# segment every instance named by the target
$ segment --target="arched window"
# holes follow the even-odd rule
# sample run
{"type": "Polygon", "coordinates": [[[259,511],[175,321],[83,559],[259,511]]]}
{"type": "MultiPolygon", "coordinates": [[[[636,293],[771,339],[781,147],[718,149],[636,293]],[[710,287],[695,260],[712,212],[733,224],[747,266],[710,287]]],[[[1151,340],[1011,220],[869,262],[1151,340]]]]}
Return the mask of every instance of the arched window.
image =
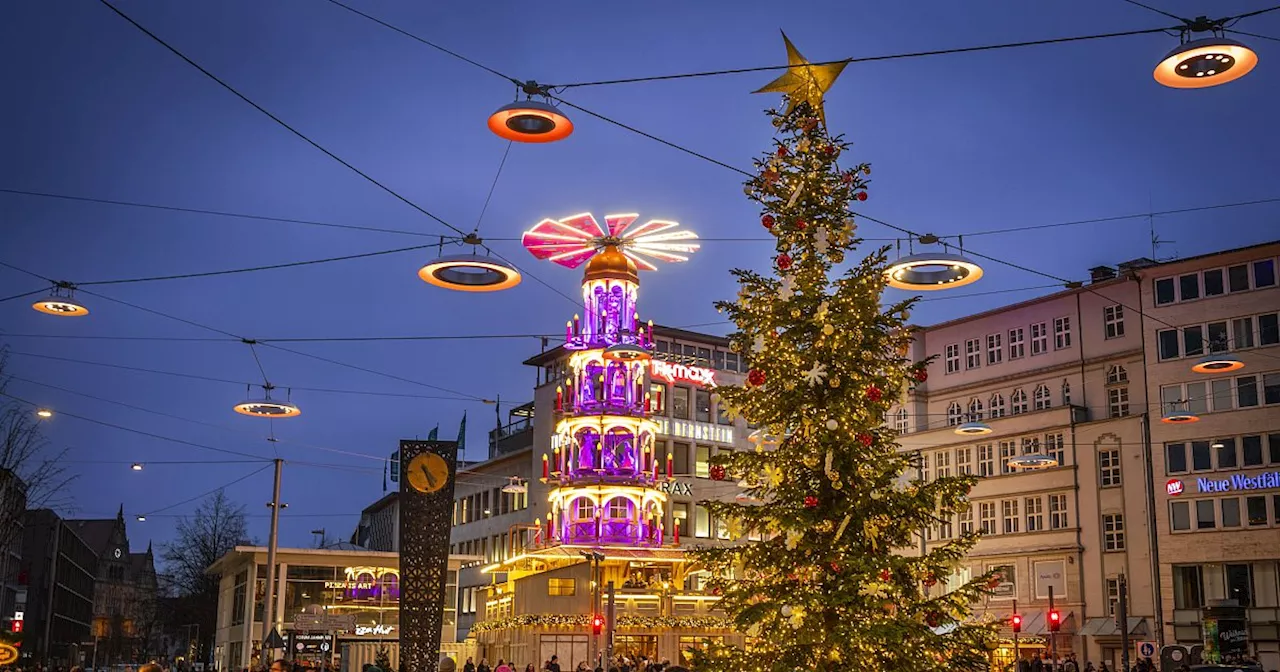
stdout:
{"type": "Polygon", "coordinates": [[[1034,390],[1034,410],[1043,410],[1051,407],[1051,394],[1047,385],[1041,384],[1034,390]]]}
{"type": "Polygon", "coordinates": [[[629,503],[627,499],[623,497],[615,497],[608,502],[606,517],[612,520],[625,520],[629,518],[629,503]]]}
{"type": "Polygon", "coordinates": [[[1020,388],[1014,390],[1011,397],[1011,414],[1015,415],[1028,412],[1027,394],[1020,388]]]}
{"type": "Polygon", "coordinates": [[[984,419],[984,406],[982,401],[979,398],[975,397],[969,401],[968,408],[968,421],[979,421],[984,419]]]}
{"type": "Polygon", "coordinates": [[[1006,415],[1005,399],[1001,393],[998,392],[993,394],[989,401],[990,411],[990,418],[994,419],[1002,417],[1006,415]]]}
{"type": "Polygon", "coordinates": [[[574,520],[583,521],[594,519],[595,509],[593,502],[588,497],[581,497],[575,501],[573,510],[574,520]]]}
{"type": "Polygon", "coordinates": [[[905,408],[901,408],[896,412],[894,422],[895,430],[900,434],[906,434],[909,430],[909,417],[908,412],[905,408]]]}
{"type": "Polygon", "coordinates": [[[963,409],[958,401],[952,401],[947,410],[947,422],[948,426],[955,426],[961,424],[963,421],[963,409]]]}
{"type": "Polygon", "coordinates": [[[1127,371],[1124,366],[1118,365],[1113,365],[1108,369],[1107,378],[1107,384],[1118,384],[1128,382],[1127,371]]]}
{"type": "Polygon", "coordinates": [[[1063,405],[1071,405],[1071,390],[1069,381],[1065,379],[1062,382],[1062,395],[1063,405]]]}

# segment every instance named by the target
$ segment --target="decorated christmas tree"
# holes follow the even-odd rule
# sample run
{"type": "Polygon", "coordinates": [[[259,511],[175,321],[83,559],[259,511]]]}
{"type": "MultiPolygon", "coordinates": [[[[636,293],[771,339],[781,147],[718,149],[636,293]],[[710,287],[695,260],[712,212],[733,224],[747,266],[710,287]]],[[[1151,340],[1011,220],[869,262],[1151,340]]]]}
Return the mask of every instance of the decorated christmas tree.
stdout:
{"type": "Polygon", "coordinates": [[[756,449],[719,455],[712,461],[711,478],[737,480],[746,489],[736,502],[705,502],[714,517],[727,522],[733,536],[754,529],[765,540],[697,551],[710,572],[709,587],[723,597],[719,605],[749,638],[747,648],[715,644],[695,654],[694,669],[726,672],[818,670],[906,672],[984,668],[992,629],[969,620],[971,608],[999,579],[989,574],[962,581],[959,567],[977,537],[971,532],[920,554],[922,531],[967,509],[971,475],[919,481],[916,456],[899,448],[896,432],[885,425],[886,411],[926,376],[926,362],[912,362],[906,355],[912,335],[906,321],[913,299],[881,306],[887,249],[873,250],[857,262],[860,244],[849,203],[866,200],[870,167],[864,163],[839,165],[850,145],[827,131],[820,98],[843,66],[809,66],[787,41],[793,68],[764,90],[788,93],[786,110],[769,112],[778,131],[774,149],[757,161],[758,175],[747,182],[747,196],[761,205],[761,225],[777,238],[772,274],[734,270],[741,286],[738,301],[717,304],[737,326],[730,343],[751,364],[746,386],[717,389],[728,410],[761,427],[752,437],[756,449]]]}

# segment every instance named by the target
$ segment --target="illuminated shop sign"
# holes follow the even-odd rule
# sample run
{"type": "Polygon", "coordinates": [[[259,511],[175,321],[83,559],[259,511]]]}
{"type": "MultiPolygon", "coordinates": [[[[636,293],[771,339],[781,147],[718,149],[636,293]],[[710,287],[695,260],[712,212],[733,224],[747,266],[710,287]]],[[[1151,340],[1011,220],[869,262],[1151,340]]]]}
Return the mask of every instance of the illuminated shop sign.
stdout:
{"type": "Polygon", "coordinates": [[[661,491],[671,495],[692,497],[692,492],[691,485],[688,483],[677,481],[660,482],[657,487],[661,491]]]}
{"type": "Polygon", "coordinates": [[[377,624],[379,625],[358,625],[355,630],[356,636],[377,635],[388,635],[392,634],[394,630],[394,626],[377,624]]]}
{"type": "Polygon", "coordinates": [[[711,369],[672,363],[654,359],[650,361],[650,376],[670,383],[681,382],[689,382],[706,387],[716,387],[715,371],[711,369]]]}
{"type": "Polygon", "coordinates": [[[698,441],[733,444],[734,440],[733,427],[707,423],[657,417],[652,418],[659,426],[658,433],[669,437],[690,439],[698,441]]]}
{"type": "Polygon", "coordinates": [[[374,582],[356,581],[326,581],[323,586],[327,589],[371,590],[374,586],[374,582]]]}
{"type": "MultiPolygon", "coordinates": [[[[1201,493],[1221,493],[1239,491],[1264,490],[1280,488],[1280,471],[1275,471],[1252,476],[1241,474],[1234,474],[1227,478],[1208,478],[1202,477],[1196,479],[1197,490],[1201,493]]],[[[1166,485],[1166,492],[1170,495],[1181,495],[1185,488],[1184,482],[1179,479],[1170,479],[1166,485]]]]}

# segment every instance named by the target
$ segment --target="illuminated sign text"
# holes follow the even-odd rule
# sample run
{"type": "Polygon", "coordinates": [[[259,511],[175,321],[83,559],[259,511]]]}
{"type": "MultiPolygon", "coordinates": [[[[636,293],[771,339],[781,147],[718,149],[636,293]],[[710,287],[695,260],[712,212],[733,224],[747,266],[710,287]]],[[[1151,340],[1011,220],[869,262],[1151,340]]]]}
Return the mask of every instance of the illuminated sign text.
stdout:
{"type": "Polygon", "coordinates": [[[661,491],[671,495],[692,496],[692,490],[690,484],[678,481],[669,481],[659,483],[657,488],[661,491]]]}
{"type": "Polygon", "coordinates": [[[660,417],[654,417],[653,419],[659,426],[658,433],[665,436],[728,444],[734,444],[734,434],[733,427],[705,423],[671,419],[660,417]]]}
{"type": "Polygon", "coordinates": [[[390,635],[394,630],[394,626],[388,625],[380,625],[365,626],[361,625],[356,627],[355,632],[356,636],[371,635],[390,635]]]}
{"type": "Polygon", "coordinates": [[[1198,490],[1203,493],[1212,493],[1245,490],[1256,490],[1280,488],[1280,470],[1255,476],[1249,476],[1242,474],[1234,474],[1228,478],[1220,479],[1198,478],[1197,483],[1198,490]]]}
{"type": "Polygon", "coordinates": [[[655,359],[650,361],[650,376],[672,383],[683,381],[706,387],[716,387],[715,371],[711,369],[667,362],[655,359]]]}
{"type": "Polygon", "coordinates": [[[1166,484],[1166,491],[1169,496],[1176,496],[1182,494],[1185,488],[1183,481],[1179,479],[1170,479],[1166,484]]]}

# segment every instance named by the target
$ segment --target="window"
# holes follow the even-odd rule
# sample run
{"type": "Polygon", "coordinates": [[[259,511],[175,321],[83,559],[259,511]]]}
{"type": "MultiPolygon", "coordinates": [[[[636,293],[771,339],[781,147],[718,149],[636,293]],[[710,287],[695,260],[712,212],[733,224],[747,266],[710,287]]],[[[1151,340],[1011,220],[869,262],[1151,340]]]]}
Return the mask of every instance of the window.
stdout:
{"type": "Polygon", "coordinates": [[[739,365],[739,357],[737,353],[729,352],[725,354],[725,369],[732,371],[744,371],[746,367],[739,365]]]}
{"type": "Polygon", "coordinates": [[[1061,433],[1047,433],[1044,438],[1044,450],[1045,454],[1050,456],[1057,460],[1058,464],[1064,466],[1067,464],[1065,457],[1065,446],[1064,435],[1061,433]]]}
{"type": "Polygon", "coordinates": [[[948,407],[947,412],[947,422],[948,426],[955,426],[961,424],[963,421],[963,409],[958,401],[952,401],[948,407]]]}
{"type": "Polygon", "coordinates": [[[1204,606],[1202,567],[1198,566],[1173,566],[1173,581],[1174,605],[1175,609],[1198,609],[1204,606]]]}
{"type": "Polygon", "coordinates": [[[1216,521],[1214,500],[1198,500],[1195,502],[1196,508],[1196,529],[1212,529],[1216,528],[1216,521]]]}
{"type": "Polygon", "coordinates": [[[1274,345],[1280,343],[1280,314],[1272,313],[1258,316],[1259,340],[1259,345],[1274,345]]]}
{"type": "Polygon", "coordinates": [[[1180,357],[1180,346],[1178,330],[1174,329],[1168,329],[1157,331],[1158,347],[1158,356],[1160,360],[1174,359],[1180,357]]]}
{"type": "Polygon", "coordinates": [[[1228,599],[1234,599],[1243,607],[1252,607],[1252,597],[1251,564],[1228,564],[1225,566],[1226,594],[1228,599]]]}
{"type": "Polygon", "coordinates": [[[950,344],[945,347],[945,373],[950,374],[960,371],[960,365],[959,344],[950,344]]]}
{"type": "Polygon", "coordinates": [[[695,390],[695,419],[700,422],[710,422],[711,405],[710,392],[702,389],[695,390]]]}
{"type": "Polygon", "coordinates": [[[1034,406],[1035,410],[1044,410],[1051,407],[1051,394],[1047,385],[1041,384],[1034,391],[1034,406]]]}
{"type": "Polygon", "coordinates": [[[1246,511],[1248,523],[1250,527],[1267,525],[1267,513],[1266,500],[1265,496],[1250,496],[1246,498],[1246,511]]]}
{"type": "Polygon", "coordinates": [[[648,413],[651,415],[666,415],[666,384],[650,383],[649,388],[648,413]]]}
{"type": "Polygon", "coordinates": [[[966,369],[972,369],[979,368],[981,364],[981,343],[979,339],[970,339],[965,341],[966,369]]]}
{"type": "Polygon", "coordinates": [[[1071,347],[1071,321],[1070,317],[1060,317],[1054,319],[1054,345],[1055,349],[1065,349],[1071,347]]]}
{"type": "Polygon", "coordinates": [[[936,453],[935,462],[937,478],[947,478],[951,476],[951,455],[950,451],[943,450],[936,453]]]}
{"type": "Polygon", "coordinates": [[[1021,455],[1037,454],[1041,454],[1040,445],[1040,441],[1038,437],[1023,437],[1021,440],[1021,455]]]}
{"type": "Polygon", "coordinates": [[[952,523],[948,520],[945,520],[938,524],[938,540],[949,540],[954,536],[952,523]]]}
{"type": "Polygon", "coordinates": [[[1222,527],[1240,527],[1241,523],[1239,499],[1235,498],[1221,500],[1222,527]]]}
{"type": "Polygon", "coordinates": [[[1015,415],[1028,412],[1028,407],[1027,396],[1021,388],[1014,390],[1011,397],[1011,413],[1015,415]]]}
{"type": "Polygon", "coordinates": [[[725,368],[725,352],[717,349],[713,354],[713,368],[721,370],[725,368]]]}
{"type": "Polygon", "coordinates": [[[1155,301],[1156,305],[1164,305],[1173,303],[1176,300],[1174,282],[1172,278],[1165,278],[1155,281],[1155,301]]]}
{"type": "Polygon", "coordinates": [[[694,536],[698,538],[710,538],[710,514],[707,508],[701,505],[695,505],[695,513],[694,536]]]}
{"type": "Polygon", "coordinates": [[[1117,610],[1120,598],[1120,587],[1118,579],[1109,578],[1105,580],[1105,586],[1107,601],[1107,616],[1114,616],[1117,610]]]}
{"type": "Polygon", "coordinates": [[[1063,405],[1071,405],[1071,390],[1069,381],[1064,379],[1062,383],[1062,395],[1063,405]]]}
{"type": "MultiPolygon", "coordinates": [[[[1280,434],[1270,434],[1268,437],[1268,453],[1270,464],[1280,464],[1280,434]]],[[[1280,511],[1277,511],[1278,515],[1280,515],[1280,511]]]]}
{"type": "Polygon", "coordinates": [[[576,593],[576,581],[572,578],[548,578],[548,596],[574,596],[576,593]]]}
{"type": "Polygon", "coordinates": [[[903,408],[898,410],[895,416],[895,429],[899,434],[903,434],[909,432],[909,418],[907,409],[903,408]]]}
{"type": "Polygon", "coordinates": [[[1002,417],[1006,415],[1005,398],[998,392],[993,394],[989,401],[990,407],[990,418],[994,419],[1002,417]]]}
{"type": "Polygon", "coordinates": [[[1008,345],[1009,359],[1012,360],[1021,358],[1025,356],[1025,333],[1023,328],[1017,328],[1008,330],[1008,345]]]}
{"type": "Polygon", "coordinates": [[[1035,356],[1048,352],[1048,334],[1046,321],[1031,325],[1031,355],[1035,356]]]}
{"type": "Polygon", "coordinates": [[[1275,286],[1277,282],[1274,262],[1271,258],[1253,262],[1254,287],[1259,288],[1275,286]]]}
{"type": "Polygon", "coordinates": [[[1108,369],[1107,378],[1107,384],[1122,384],[1128,382],[1127,371],[1123,365],[1113,365],[1108,369]]]}
{"type": "Polygon", "coordinates": [[[1173,531],[1189,530],[1191,525],[1190,521],[1189,504],[1187,501],[1175,501],[1170,503],[1171,517],[1171,527],[1173,531]]]}
{"type": "Polygon", "coordinates": [[[1280,373],[1269,373],[1263,375],[1263,391],[1264,403],[1269,405],[1274,404],[1280,404],[1280,373]]]}
{"type": "Polygon", "coordinates": [[[1129,415],[1129,396],[1127,387],[1114,387],[1107,390],[1108,396],[1108,403],[1109,417],[1114,418],[1123,417],[1129,415]]]}
{"type": "Polygon", "coordinates": [[[1109,449],[1098,452],[1098,458],[1100,485],[1103,487],[1115,487],[1121,485],[1121,472],[1120,453],[1119,449],[1109,449]]]}
{"type": "Polygon", "coordinates": [[[1123,337],[1125,333],[1123,306],[1118,304],[1104,307],[1104,330],[1105,338],[1108,339],[1123,337]]]}
{"type": "Polygon", "coordinates": [[[1002,500],[1003,526],[1004,534],[1019,533],[1019,517],[1018,512],[1019,504],[1017,500],[1002,500]]]}
{"type": "Polygon", "coordinates": [[[673,522],[679,529],[683,533],[687,535],[689,531],[688,523],[690,508],[690,503],[686,502],[676,502],[671,505],[673,522]]]}
{"type": "Polygon", "coordinates": [[[1103,514],[1104,550],[1108,552],[1123,551],[1125,548],[1123,514],[1103,514]]]}
{"type": "Polygon", "coordinates": [[[970,534],[974,531],[974,518],[973,505],[971,504],[959,512],[958,516],[960,531],[961,535],[970,534]]]}
{"type": "Polygon", "coordinates": [[[1215,444],[1217,447],[1217,461],[1219,469],[1229,469],[1236,468],[1238,464],[1238,457],[1234,438],[1219,439],[1215,444]]]}
{"type": "Polygon", "coordinates": [[[1221,295],[1225,293],[1224,277],[1222,268],[1203,271],[1203,286],[1205,297],[1221,295]]]}
{"type": "Polygon", "coordinates": [[[1236,401],[1239,408],[1253,407],[1258,405],[1258,394],[1256,378],[1254,375],[1235,378],[1236,386],[1236,401]]]}
{"type": "Polygon", "coordinates": [[[714,520],[715,535],[717,539],[725,540],[730,539],[730,537],[727,520],[722,517],[716,517],[714,520]]]}
{"type": "Polygon", "coordinates": [[[920,481],[930,481],[930,456],[926,453],[919,453],[920,467],[920,481]]]}
{"type": "Polygon", "coordinates": [[[1243,264],[1230,267],[1227,269],[1228,285],[1229,291],[1234,292],[1246,291],[1250,289],[1248,266],[1243,264]]]}
{"type": "Polygon", "coordinates": [[[1001,363],[1003,358],[1002,334],[991,334],[986,336],[987,344],[987,365],[992,365],[1001,363]]]}
{"type": "Polygon", "coordinates": [[[994,502],[979,502],[980,524],[980,532],[983,534],[994,534],[997,532],[996,525],[996,508],[994,502]]]}
{"type": "Polygon", "coordinates": [[[1231,344],[1231,349],[1238,349],[1254,347],[1253,333],[1253,321],[1252,317],[1245,317],[1232,320],[1232,335],[1234,340],[1231,344]]]}
{"type": "Polygon", "coordinates": [[[695,471],[694,476],[698,478],[709,478],[709,472],[710,446],[706,445],[697,445],[695,448],[695,471]]]}
{"type": "Polygon", "coordinates": [[[977,446],[978,464],[978,474],[981,478],[995,475],[994,452],[994,446],[991,444],[981,444],[977,446]]]}
{"type": "Polygon", "coordinates": [[[1009,460],[1016,456],[1016,444],[1012,441],[999,441],[1000,468],[1000,474],[1007,474],[1013,473],[1013,467],[1009,464],[1009,460]]]}
{"type": "Polygon", "coordinates": [[[1199,298],[1200,292],[1199,274],[1194,274],[1183,275],[1178,278],[1179,292],[1179,297],[1181,301],[1193,300],[1199,298]]]}
{"type": "Polygon", "coordinates": [[[720,425],[732,425],[733,421],[728,412],[728,405],[722,400],[718,400],[716,404],[716,422],[720,425]]]}
{"type": "Polygon", "coordinates": [[[671,397],[672,417],[686,420],[690,418],[690,388],[679,386],[674,386],[671,391],[671,397]]]}
{"type": "Polygon", "coordinates": [[[676,442],[672,444],[672,451],[673,470],[675,474],[682,475],[690,475],[690,465],[689,460],[690,444],[676,442]]]}
{"type": "Polygon", "coordinates": [[[984,417],[984,406],[982,401],[979,398],[975,397],[969,401],[968,408],[968,420],[973,421],[981,421],[984,417]]]}
{"type": "Polygon", "coordinates": [[[1049,505],[1049,523],[1050,529],[1065,529],[1069,527],[1068,521],[1067,504],[1067,495],[1064,494],[1048,495],[1049,505]]]}
{"type": "Polygon", "coordinates": [[[1242,457],[1242,464],[1246,467],[1252,467],[1261,466],[1263,462],[1262,437],[1259,435],[1243,436],[1241,439],[1242,457]]]}
{"type": "Polygon", "coordinates": [[[1206,471],[1212,469],[1212,458],[1210,450],[1210,443],[1207,441],[1191,441],[1192,465],[1193,471],[1206,471]]]}
{"type": "Polygon", "coordinates": [[[1032,532],[1044,530],[1043,501],[1040,497],[1026,497],[1025,502],[1026,532],[1032,532]]]}

